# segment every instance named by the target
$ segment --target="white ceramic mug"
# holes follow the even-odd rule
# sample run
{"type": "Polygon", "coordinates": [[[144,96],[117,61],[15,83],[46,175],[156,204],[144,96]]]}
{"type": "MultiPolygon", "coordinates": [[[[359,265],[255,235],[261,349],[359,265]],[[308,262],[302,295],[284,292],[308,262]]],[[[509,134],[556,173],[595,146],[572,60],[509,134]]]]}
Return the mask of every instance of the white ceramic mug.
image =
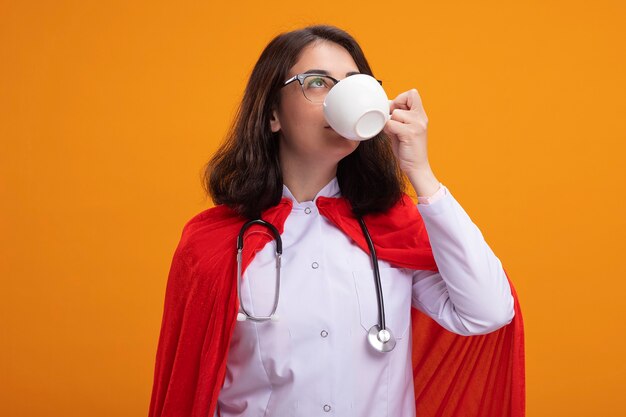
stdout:
{"type": "Polygon", "coordinates": [[[385,91],[375,78],[366,74],[356,74],[347,77],[335,85],[328,93],[323,104],[324,115],[326,120],[333,129],[342,136],[351,140],[361,141],[369,139],[381,132],[389,117],[390,104],[385,91]]]}

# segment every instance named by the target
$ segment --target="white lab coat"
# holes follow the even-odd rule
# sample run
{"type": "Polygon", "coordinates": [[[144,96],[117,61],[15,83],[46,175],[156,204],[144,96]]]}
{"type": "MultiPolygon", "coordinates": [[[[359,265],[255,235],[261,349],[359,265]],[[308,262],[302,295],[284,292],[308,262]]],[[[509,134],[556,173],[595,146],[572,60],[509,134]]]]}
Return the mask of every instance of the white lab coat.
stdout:
{"type": "MultiPolygon", "coordinates": [[[[491,250],[480,231],[444,185],[444,196],[431,204],[416,205],[425,223],[439,272],[403,269],[379,260],[387,324],[397,339],[396,349],[387,353],[376,352],[367,341],[367,330],[379,321],[374,277],[369,256],[318,212],[315,201],[297,202],[287,187],[283,186],[283,196],[293,199],[293,208],[284,224],[280,298],[277,312],[281,319],[276,322],[237,322],[229,348],[226,377],[218,399],[221,416],[336,416],[415,417],[411,355],[412,337],[421,337],[411,332],[410,311],[412,307],[420,309],[450,331],[464,335],[486,334],[510,323],[514,315],[513,297],[500,261],[491,250]]],[[[274,300],[275,266],[274,244],[269,244],[256,254],[243,277],[242,302],[256,315],[269,315],[274,300]]],[[[319,192],[317,196],[340,197],[340,192],[336,177],[319,192]]]]}

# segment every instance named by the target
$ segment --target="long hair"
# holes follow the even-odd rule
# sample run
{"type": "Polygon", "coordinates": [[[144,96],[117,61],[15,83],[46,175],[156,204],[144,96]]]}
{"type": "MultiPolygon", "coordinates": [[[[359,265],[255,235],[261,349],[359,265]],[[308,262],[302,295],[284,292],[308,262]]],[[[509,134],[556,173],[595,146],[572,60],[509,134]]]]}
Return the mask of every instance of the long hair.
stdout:
{"type": "MultiPolygon", "coordinates": [[[[279,203],[282,196],[283,180],[279,162],[279,132],[272,132],[270,126],[271,110],[278,107],[281,87],[289,71],[298,60],[302,50],[312,42],[329,41],[338,44],[349,52],[361,73],[374,75],[358,43],[346,32],[334,26],[316,25],[278,35],[264,49],[253,69],[245,90],[243,98],[225,141],[204,168],[204,187],[215,203],[228,205],[244,217],[257,219],[262,211],[279,203]]],[[[337,179],[342,194],[351,204],[353,212],[357,215],[385,211],[400,199],[404,188],[403,177],[392,151],[389,138],[382,132],[375,137],[360,143],[356,150],[338,162],[337,179]]]]}

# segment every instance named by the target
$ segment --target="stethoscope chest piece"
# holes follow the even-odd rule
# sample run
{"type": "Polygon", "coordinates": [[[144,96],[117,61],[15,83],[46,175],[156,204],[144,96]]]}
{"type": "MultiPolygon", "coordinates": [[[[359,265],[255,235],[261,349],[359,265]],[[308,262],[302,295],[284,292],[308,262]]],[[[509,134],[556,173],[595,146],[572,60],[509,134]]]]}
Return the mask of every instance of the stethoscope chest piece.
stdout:
{"type": "Polygon", "coordinates": [[[378,351],[383,352],[388,352],[394,349],[396,341],[393,335],[389,329],[381,330],[380,329],[379,325],[375,325],[370,328],[368,335],[368,340],[371,346],[378,351]]]}

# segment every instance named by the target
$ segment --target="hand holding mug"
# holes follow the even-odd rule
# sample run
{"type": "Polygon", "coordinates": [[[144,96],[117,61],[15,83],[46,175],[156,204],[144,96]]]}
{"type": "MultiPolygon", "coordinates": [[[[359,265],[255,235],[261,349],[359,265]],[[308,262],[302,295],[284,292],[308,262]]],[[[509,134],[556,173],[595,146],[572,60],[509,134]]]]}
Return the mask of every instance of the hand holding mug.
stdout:
{"type": "Polygon", "coordinates": [[[327,95],[323,104],[325,118],[331,127],[345,138],[360,141],[370,139],[383,130],[390,137],[393,150],[401,168],[407,175],[429,168],[426,145],[426,129],[428,120],[421,103],[420,97],[416,89],[409,90],[399,95],[393,100],[389,100],[384,90],[375,78],[365,74],[358,74],[346,78],[333,87],[327,95]]]}
{"type": "Polygon", "coordinates": [[[415,88],[398,95],[390,104],[391,117],[385,124],[383,131],[390,137],[393,151],[402,170],[408,175],[421,171],[430,169],[427,152],[427,129],[428,119],[423,107],[420,96],[415,88]]]}

